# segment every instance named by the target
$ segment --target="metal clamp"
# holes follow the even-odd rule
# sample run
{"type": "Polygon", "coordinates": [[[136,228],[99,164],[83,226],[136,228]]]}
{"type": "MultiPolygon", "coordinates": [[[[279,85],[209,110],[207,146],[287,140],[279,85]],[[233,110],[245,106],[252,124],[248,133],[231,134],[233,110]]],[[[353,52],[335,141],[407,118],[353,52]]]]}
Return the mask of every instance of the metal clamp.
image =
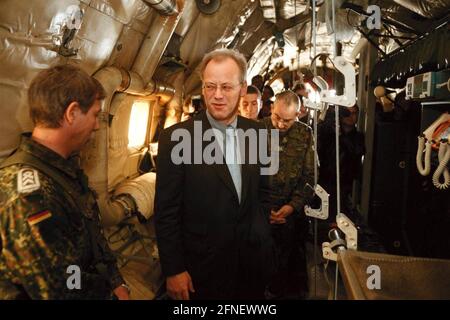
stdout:
{"type": "Polygon", "coordinates": [[[327,259],[328,260],[337,261],[337,254],[332,250],[331,245],[329,242],[323,242],[322,244],[322,248],[323,258],[327,259]]]}
{"type": "Polygon", "coordinates": [[[345,58],[341,56],[337,56],[333,61],[335,68],[344,75],[345,81],[345,91],[343,95],[336,96],[333,91],[327,89],[321,91],[321,101],[324,102],[342,106],[351,107],[355,104],[356,100],[356,91],[355,74],[355,70],[351,63],[347,62],[345,58]]]}
{"type": "Polygon", "coordinates": [[[320,102],[315,102],[311,100],[307,99],[304,99],[304,106],[307,108],[315,110],[322,111],[324,108],[324,104],[320,102]]]}
{"type": "Polygon", "coordinates": [[[343,235],[339,230],[339,229],[334,228],[329,231],[328,235],[331,241],[333,242],[324,242],[322,246],[323,254],[324,258],[330,260],[337,261],[337,252],[339,251],[346,250],[346,242],[344,238],[343,239],[343,235]]]}
{"type": "Polygon", "coordinates": [[[344,214],[340,213],[337,217],[337,223],[338,227],[344,234],[345,240],[341,237],[336,229],[330,231],[330,238],[334,241],[330,242],[322,242],[322,249],[323,257],[328,260],[337,261],[337,252],[340,250],[357,250],[357,230],[352,221],[344,214]]]}
{"type": "Polygon", "coordinates": [[[307,216],[320,219],[325,220],[328,218],[329,214],[329,194],[318,184],[317,184],[314,191],[316,195],[320,198],[321,202],[320,208],[318,209],[314,209],[307,205],[305,207],[305,212],[306,216],[307,216]]]}
{"type": "MultiPolygon", "coordinates": [[[[322,101],[323,102],[318,102],[308,99],[310,98],[305,98],[307,99],[304,99],[304,104],[306,108],[317,110],[322,112],[327,106],[327,104],[322,101]]],[[[313,81],[313,83],[317,85],[320,90],[320,92],[327,92],[329,89],[328,83],[320,76],[314,76],[313,81]]]]}
{"type": "Polygon", "coordinates": [[[347,245],[347,249],[353,250],[357,250],[358,233],[356,228],[352,221],[351,221],[345,214],[341,213],[337,215],[337,223],[339,228],[345,235],[345,237],[347,245]]]}

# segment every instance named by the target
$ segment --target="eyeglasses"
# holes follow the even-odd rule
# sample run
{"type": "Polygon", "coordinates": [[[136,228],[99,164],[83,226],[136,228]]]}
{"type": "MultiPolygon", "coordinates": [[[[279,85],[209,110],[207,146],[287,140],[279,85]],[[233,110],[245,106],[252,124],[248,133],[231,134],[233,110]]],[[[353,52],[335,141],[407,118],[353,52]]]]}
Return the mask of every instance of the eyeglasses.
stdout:
{"type": "Polygon", "coordinates": [[[227,83],[218,85],[213,83],[206,83],[203,85],[203,89],[209,94],[212,94],[216,92],[219,87],[220,89],[220,91],[224,93],[230,93],[237,87],[241,85],[241,83],[233,85],[227,83]]]}
{"type": "Polygon", "coordinates": [[[280,122],[284,124],[289,124],[295,121],[296,119],[296,117],[292,119],[283,119],[275,113],[272,113],[272,115],[274,119],[276,122],[280,122]]]}

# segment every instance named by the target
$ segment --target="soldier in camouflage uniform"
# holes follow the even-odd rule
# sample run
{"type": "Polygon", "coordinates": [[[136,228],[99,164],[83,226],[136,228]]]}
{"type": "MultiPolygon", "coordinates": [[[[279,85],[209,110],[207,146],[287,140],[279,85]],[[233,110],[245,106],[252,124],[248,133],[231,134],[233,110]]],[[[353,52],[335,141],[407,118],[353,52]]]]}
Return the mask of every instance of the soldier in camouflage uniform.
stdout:
{"type": "MultiPolygon", "coordinates": [[[[278,258],[278,269],[269,287],[270,294],[280,297],[285,296],[288,285],[294,283],[299,287],[298,281],[306,282],[305,278],[296,280],[292,269],[303,268],[302,272],[306,274],[306,262],[303,248],[306,231],[304,227],[306,223],[303,207],[312,195],[305,186],[314,184],[314,158],[312,133],[309,127],[296,120],[300,110],[300,102],[297,96],[291,91],[285,91],[277,95],[274,105],[274,109],[271,116],[262,120],[267,129],[278,129],[280,134],[279,155],[279,169],[276,175],[269,176],[269,189],[265,191],[263,199],[263,206],[270,214],[270,222],[272,226],[272,233],[276,246],[278,258]]],[[[306,283],[303,283],[301,289],[305,290],[306,283]]],[[[297,296],[301,293],[297,292],[297,296]]]]}
{"type": "Polygon", "coordinates": [[[79,167],[77,159],[73,154],[79,151],[98,127],[97,117],[100,110],[100,100],[104,98],[104,91],[100,83],[77,67],[66,65],[51,68],[40,72],[31,84],[29,91],[30,115],[35,125],[32,135],[24,133],[18,150],[0,165],[0,299],[108,299],[114,296],[120,299],[128,299],[128,290],[118,270],[115,257],[109,249],[100,228],[98,207],[93,193],[88,187],[87,178],[79,167]],[[79,269],[80,281],[73,277],[79,269]]]}

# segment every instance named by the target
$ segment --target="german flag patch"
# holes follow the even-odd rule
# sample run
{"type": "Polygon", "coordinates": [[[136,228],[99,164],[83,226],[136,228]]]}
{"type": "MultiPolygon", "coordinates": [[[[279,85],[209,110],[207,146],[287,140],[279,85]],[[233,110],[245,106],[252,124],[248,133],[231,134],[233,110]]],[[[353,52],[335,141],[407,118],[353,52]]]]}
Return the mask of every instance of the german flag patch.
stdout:
{"type": "Polygon", "coordinates": [[[27,218],[27,222],[28,222],[30,226],[32,226],[41,222],[51,217],[52,215],[50,211],[49,210],[45,210],[31,215],[27,218]]]}

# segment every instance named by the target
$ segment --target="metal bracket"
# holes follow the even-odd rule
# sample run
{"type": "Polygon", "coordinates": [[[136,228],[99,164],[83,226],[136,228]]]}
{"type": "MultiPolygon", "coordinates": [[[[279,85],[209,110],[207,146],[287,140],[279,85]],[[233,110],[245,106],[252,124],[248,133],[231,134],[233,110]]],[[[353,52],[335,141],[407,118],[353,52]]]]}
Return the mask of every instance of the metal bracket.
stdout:
{"type": "Polygon", "coordinates": [[[337,255],[331,248],[331,244],[328,242],[323,242],[322,245],[323,258],[327,259],[328,260],[337,261],[337,255]]]}
{"type": "Polygon", "coordinates": [[[324,104],[320,102],[315,102],[308,99],[304,99],[304,106],[307,108],[316,110],[321,111],[323,110],[324,106],[324,104]]]}
{"type": "MultiPolygon", "coordinates": [[[[304,104],[306,108],[317,110],[322,112],[326,108],[326,104],[322,102],[316,102],[307,98],[305,99],[304,100],[304,104]]],[[[312,80],[314,84],[315,84],[319,87],[321,92],[329,90],[329,87],[327,82],[320,76],[314,76],[313,80],[312,80]]]]}
{"type": "Polygon", "coordinates": [[[66,10],[64,20],[62,26],[61,33],[53,36],[52,40],[55,46],[52,50],[56,51],[60,55],[65,57],[69,57],[77,55],[79,49],[71,47],[71,43],[74,39],[76,34],[79,30],[81,26],[84,13],[80,7],[76,5],[70,5],[66,10]]]}
{"type": "Polygon", "coordinates": [[[320,198],[321,202],[320,208],[318,209],[314,209],[307,205],[305,207],[305,212],[306,216],[307,216],[320,219],[325,220],[328,218],[329,214],[329,195],[321,186],[317,184],[314,191],[316,195],[320,198]]]}
{"type": "Polygon", "coordinates": [[[335,68],[344,75],[345,81],[345,91],[343,95],[337,96],[329,90],[321,90],[321,101],[333,104],[342,106],[351,107],[355,104],[356,100],[356,91],[355,74],[355,70],[351,63],[347,62],[345,58],[341,56],[337,56],[333,61],[335,68]]]}
{"type": "Polygon", "coordinates": [[[63,30],[63,34],[60,40],[56,39],[55,41],[61,41],[59,45],[56,47],[57,49],[58,54],[65,57],[69,57],[77,55],[78,51],[78,49],[70,47],[70,42],[74,39],[75,35],[78,30],[74,28],[70,29],[66,26],[64,26],[63,30]]]}
{"type": "Polygon", "coordinates": [[[329,88],[328,84],[324,78],[320,76],[314,76],[313,81],[321,90],[321,91],[328,90],[329,90],[329,88]]]}
{"type": "Polygon", "coordinates": [[[337,251],[346,249],[351,250],[357,250],[357,230],[352,221],[344,214],[341,213],[337,215],[337,224],[339,229],[344,233],[345,237],[345,241],[342,239],[337,239],[331,242],[322,242],[322,249],[323,257],[328,260],[337,261],[337,251]]]}
{"type": "Polygon", "coordinates": [[[347,249],[352,250],[357,250],[357,230],[355,226],[351,220],[350,220],[345,214],[341,213],[337,215],[337,224],[340,230],[345,234],[345,238],[347,245],[347,249]]]}

